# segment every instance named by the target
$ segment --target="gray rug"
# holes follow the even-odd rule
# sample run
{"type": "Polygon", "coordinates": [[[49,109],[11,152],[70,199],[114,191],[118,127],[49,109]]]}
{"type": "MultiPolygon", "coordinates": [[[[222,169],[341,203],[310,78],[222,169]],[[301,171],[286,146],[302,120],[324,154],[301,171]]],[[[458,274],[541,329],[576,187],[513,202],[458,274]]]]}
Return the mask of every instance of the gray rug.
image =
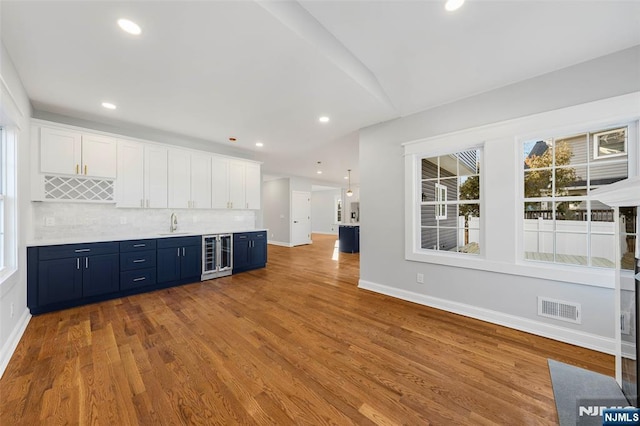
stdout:
{"type": "Polygon", "coordinates": [[[549,359],[548,362],[560,426],[594,425],[602,426],[602,418],[599,407],[626,407],[630,405],[627,401],[614,378],[549,359]]]}

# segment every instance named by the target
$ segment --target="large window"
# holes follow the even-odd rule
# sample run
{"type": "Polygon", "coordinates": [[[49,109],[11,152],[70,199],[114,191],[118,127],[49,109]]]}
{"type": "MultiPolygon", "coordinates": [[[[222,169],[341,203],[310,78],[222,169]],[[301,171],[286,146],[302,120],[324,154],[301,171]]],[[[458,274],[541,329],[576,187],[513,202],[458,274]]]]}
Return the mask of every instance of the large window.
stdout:
{"type": "Polygon", "coordinates": [[[432,250],[472,254],[480,254],[480,167],[481,149],[473,149],[439,156],[420,158],[421,173],[420,182],[421,193],[420,210],[420,249],[432,250]]]}
{"type": "MultiPolygon", "coordinates": [[[[524,179],[524,257],[528,260],[609,268],[615,267],[616,240],[613,209],[589,197],[591,190],[627,178],[628,174],[627,141],[629,130],[626,125],[610,128],[604,128],[593,131],[540,140],[532,140],[524,143],[523,173],[524,179]]],[[[621,211],[625,217],[620,221],[626,223],[632,221],[635,213],[628,209],[621,211]]]]}

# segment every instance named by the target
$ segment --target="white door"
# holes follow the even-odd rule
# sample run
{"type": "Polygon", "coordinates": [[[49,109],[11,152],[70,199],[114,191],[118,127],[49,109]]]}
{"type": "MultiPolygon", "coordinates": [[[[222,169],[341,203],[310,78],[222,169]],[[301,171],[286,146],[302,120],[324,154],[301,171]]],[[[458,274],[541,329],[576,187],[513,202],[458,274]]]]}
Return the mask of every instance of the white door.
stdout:
{"type": "Polygon", "coordinates": [[[291,242],[292,246],[302,245],[311,243],[311,220],[310,222],[311,206],[310,202],[311,192],[292,191],[292,213],[291,242]]]}

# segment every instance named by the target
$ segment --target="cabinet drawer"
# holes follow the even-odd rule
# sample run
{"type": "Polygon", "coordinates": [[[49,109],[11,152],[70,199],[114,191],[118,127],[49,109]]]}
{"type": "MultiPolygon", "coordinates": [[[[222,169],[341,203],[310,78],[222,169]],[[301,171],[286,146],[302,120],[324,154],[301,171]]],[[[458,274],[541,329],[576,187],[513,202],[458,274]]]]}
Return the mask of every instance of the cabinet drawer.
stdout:
{"type": "Polygon", "coordinates": [[[148,268],[146,269],[134,270],[121,272],[120,277],[120,290],[126,290],[141,287],[151,286],[156,284],[156,268],[148,268]]]}
{"type": "Polygon", "coordinates": [[[119,253],[119,246],[117,242],[107,242],[105,243],[98,243],[76,244],[61,245],[40,247],[38,251],[39,256],[39,260],[47,260],[83,256],[88,256],[119,253]]]}
{"type": "Polygon", "coordinates": [[[156,250],[147,250],[143,251],[139,251],[120,253],[120,270],[122,271],[140,269],[151,268],[155,268],[156,264],[156,250]]]}
{"type": "Polygon", "coordinates": [[[174,237],[158,239],[157,242],[157,248],[169,248],[178,247],[193,246],[197,246],[201,245],[202,240],[202,236],[190,236],[186,237],[174,237]]]}
{"type": "Polygon", "coordinates": [[[122,241],[118,244],[120,244],[120,252],[132,252],[150,250],[156,250],[156,239],[145,239],[143,240],[134,240],[122,241]]]}

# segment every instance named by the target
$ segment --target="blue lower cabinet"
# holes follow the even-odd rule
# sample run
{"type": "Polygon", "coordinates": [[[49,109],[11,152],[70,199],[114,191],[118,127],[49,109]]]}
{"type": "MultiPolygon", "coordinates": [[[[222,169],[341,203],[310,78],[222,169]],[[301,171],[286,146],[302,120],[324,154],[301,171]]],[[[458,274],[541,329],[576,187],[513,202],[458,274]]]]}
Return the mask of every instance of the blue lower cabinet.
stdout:
{"type": "Polygon", "coordinates": [[[120,288],[119,281],[119,254],[109,254],[87,257],[84,259],[85,267],[83,271],[83,280],[82,293],[83,297],[95,296],[100,295],[118,292],[120,288]]]}
{"type": "Polygon", "coordinates": [[[27,293],[28,305],[33,314],[82,304],[88,298],[99,297],[118,293],[120,287],[119,278],[119,248],[117,243],[93,243],[89,244],[77,244],[41,247],[32,247],[28,248],[27,287],[27,293]]]}
{"type": "Polygon", "coordinates": [[[163,283],[177,281],[182,281],[191,279],[199,281],[201,273],[201,261],[202,239],[199,235],[198,237],[174,237],[161,239],[157,241],[157,283],[163,283]]]}
{"type": "Polygon", "coordinates": [[[241,272],[265,267],[267,260],[267,240],[265,231],[258,231],[256,232],[237,233],[233,235],[233,273],[241,272]]]}
{"type": "Polygon", "coordinates": [[[27,304],[32,314],[37,314],[153,290],[191,282],[200,281],[202,242],[201,236],[188,236],[157,239],[148,239],[111,242],[46,246],[27,248],[27,304]]]}
{"type": "Polygon", "coordinates": [[[156,268],[148,268],[142,269],[125,271],[120,273],[120,290],[129,290],[152,286],[156,284],[156,268]]]}

